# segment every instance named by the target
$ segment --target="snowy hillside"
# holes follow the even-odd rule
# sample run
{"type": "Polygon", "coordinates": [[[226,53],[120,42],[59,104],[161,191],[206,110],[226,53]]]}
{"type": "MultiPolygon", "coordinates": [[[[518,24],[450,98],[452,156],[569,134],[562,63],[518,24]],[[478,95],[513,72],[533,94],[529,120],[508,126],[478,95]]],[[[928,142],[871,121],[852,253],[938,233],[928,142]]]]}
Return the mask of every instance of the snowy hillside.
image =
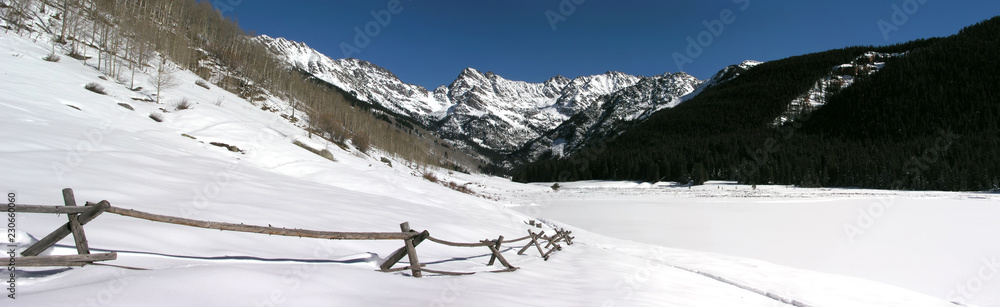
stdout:
{"type": "Polygon", "coordinates": [[[810,113],[826,104],[829,97],[853,85],[857,77],[861,77],[873,75],[885,67],[885,61],[890,58],[906,55],[901,53],[888,54],[871,51],[859,57],[850,63],[839,65],[831,69],[830,73],[819,80],[805,93],[790,102],[785,112],[773,121],[775,125],[780,125],[792,120],[797,116],[810,113]]]}
{"type": "MultiPolygon", "coordinates": [[[[515,237],[526,233],[529,216],[506,208],[510,204],[460,193],[420,178],[421,173],[396,160],[391,167],[357,151],[347,151],[308,137],[306,132],[275,113],[268,112],[212,85],[207,89],[194,84],[199,77],[185,70],[177,73],[181,86],[163,92],[163,104],[141,101],[153,93],[145,75],[136,78],[145,89],[137,93],[114,81],[103,80],[101,71],[66,56],[59,63],[42,60],[52,49],[47,34],[36,40],[10,33],[0,34],[0,141],[0,185],[17,195],[18,204],[61,204],[60,189],[74,187],[78,201],[108,200],[114,206],[196,219],[333,231],[396,231],[401,221],[449,240],[471,242],[500,235],[515,237]],[[333,151],[334,162],[292,144],[296,142],[333,151]],[[83,89],[90,82],[104,87],[105,95],[83,89]],[[194,105],[184,110],[175,106],[184,98],[194,105]],[[239,147],[237,151],[216,146],[212,142],[239,147]]],[[[785,306],[794,301],[800,306],[953,306],[943,300],[876,282],[785,267],[761,261],[656,246],[613,239],[552,221],[548,224],[574,229],[578,242],[546,260],[505,248],[502,253],[521,270],[511,273],[450,277],[430,275],[422,279],[375,271],[380,261],[400,246],[401,242],[331,241],[224,232],[162,224],[105,214],[86,226],[90,246],[97,251],[118,251],[119,259],[109,264],[141,269],[99,266],[70,269],[18,269],[15,300],[4,299],[3,306],[279,306],[518,305],[565,306],[785,306]]],[[[419,246],[420,260],[445,270],[490,271],[481,252],[428,244],[419,246]]],[[[524,188],[544,196],[547,187],[522,185],[496,178],[438,172],[439,180],[468,184],[481,194],[524,188]]],[[[38,238],[66,222],[65,216],[17,214],[17,230],[38,238]]],[[[71,239],[66,239],[51,253],[71,254],[71,239]]],[[[288,104],[271,96],[267,104],[286,109],[288,104]]],[[[620,78],[614,86],[625,86],[630,78],[620,78]]]]}
{"type": "Polygon", "coordinates": [[[689,95],[686,99],[690,99],[699,94],[706,89],[732,80],[752,68],[765,62],[762,62],[750,60],[746,60],[739,64],[727,66],[718,72],[706,81],[701,84],[698,88],[689,95]]]}

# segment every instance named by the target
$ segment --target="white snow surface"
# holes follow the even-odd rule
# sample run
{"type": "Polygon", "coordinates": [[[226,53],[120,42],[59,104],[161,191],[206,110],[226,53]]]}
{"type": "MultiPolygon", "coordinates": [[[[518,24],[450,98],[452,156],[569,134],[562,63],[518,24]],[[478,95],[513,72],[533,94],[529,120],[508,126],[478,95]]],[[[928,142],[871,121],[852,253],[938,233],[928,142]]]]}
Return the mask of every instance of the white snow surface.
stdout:
{"type": "MultiPolygon", "coordinates": [[[[18,204],[62,205],[61,188],[74,188],[78,202],[107,200],[114,206],[194,219],[332,231],[393,232],[402,221],[446,240],[471,242],[503,235],[511,239],[527,233],[529,216],[507,207],[544,203],[549,187],[517,184],[499,178],[438,172],[443,180],[469,184],[480,194],[503,200],[497,201],[462,194],[423,179],[400,160],[392,168],[356,151],[349,153],[318,140],[308,140],[304,130],[217,87],[207,90],[193,84],[198,77],[190,72],[178,72],[182,86],[165,91],[162,105],[130,99],[149,95],[149,83],[144,93],[135,93],[114,82],[100,79],[101,71],[65,56],[58,64],[41,60],[51,50],[45,38],[36,41],[5,32],[0,39],[0,188],[16,193],[18,204]],[[329,161],[291,144],[295,139],[332,150],[338,162],[329,161]],[[105,86],[109,95],[98,95],[83,89],[91,81],[105,86]],[[171,105],[184,97],[197,104],[190,110],[174,110],[171,105]],[[207,143],[221,142],[239,147],[246,153],[231,152],[207,143]],[[167,109],[162,123],[148,118],[160,108],[167,109]]],[[[788,306],[770,297],[812,306],[953,306],[944,300],[899,287],[857,278],[786,267],[758,260],[683,249],[622,240],[550,220],[544,230],[557,226],[574,230],[575,242],[545,261],[536,255],[516,256],[516,245],[503,249],[505,257],[521,270],[511,273],[448,277],[431,275],[421,279],[375,271],[381,259],[403,245],[394,241],[334,241],[205,230],[104,214],[85,227],[92,250],[119,252],[119,259],[108,264],[146,269],[94,266],[70,269],[17,269],[16,300],[1,298],[4,306],[444,306],[496,305],[503,306],[788,306]]],[[[498,268],[485,266],[488,257],[481,251],[423,243],[417,250],[421,261],[436,269],[481,272],[498,268]]],[[[65,223],[65,216],[18,213],[16,230],[38,238],[65,223]]],[[[734,199],[734,207],[700,213],[721,214],[756,208],[757,202],[734,199]]],[[[69,237],[49,253],[73,254],[69,237]]],[[[606,206],[628,206],[630,199],[608,196],[606,206]]],[[[977,268],[958,264],[955,273],[974,276],[977,268]]],[[[618,227],[641,224],[609,218],[618,227]]],[[[287,109],[287,104],[273,98],[268,103],[287,109]]],[[[987,207],[978,218],[994,218],[987,207]]],[[[598,190],[586,198],[610,195],[598,190]]],[[[663,232],[673,239],[685,235],[663,232]]],[[[739,225],[718,224],[723,229],[739,225]]]]}
{"type": "MultiPolygon", "coordinates": [[[[971,306],[1000,306],[1000,239],[995,236],[1000,230],[994,218],[1000,215],[1000,195],[987,193],[909,192],[856,189],[809,189],[781,186],[748,186],[725,182],[710,182],[703,186],[692,187],[670,183],[609,182],[588,181],[562,184],[559,192],[516,191],[508,194],[514,200],[532,203],[528,206],[516,206],[517,210],[546,219],[558,220],[596,233],[645,243],[759,259],[794,267],[883,282],[971,306]]],[[[812,289],[785,289],[789,293],[799,294],[812,289]]],[[[552,183],[538,183],[541,188],[552,183]]],[[[718,269],[704,268],[710,273],[718,269]]]]}

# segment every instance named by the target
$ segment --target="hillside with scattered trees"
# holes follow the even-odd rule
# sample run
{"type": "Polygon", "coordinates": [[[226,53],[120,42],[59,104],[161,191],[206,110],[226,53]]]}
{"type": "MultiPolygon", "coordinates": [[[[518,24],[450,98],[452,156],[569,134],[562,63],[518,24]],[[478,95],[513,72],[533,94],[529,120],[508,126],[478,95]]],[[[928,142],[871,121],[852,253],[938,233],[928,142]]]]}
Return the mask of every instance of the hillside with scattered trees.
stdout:
{"type": "Polygon", "coordinates": [[[134,89],[136,71],[154,72],[154,80],[150,80],[158,89],[171,86],[170,73],[177,69],[191,70],[210,83],[241,96],[256,107],[274,112],[279,111],[265,103],[264,95],[271,95],[289,102],[293,107],[282,114],[288,121],[308,123],[310,130],[342,146],[349,142],[363,152],[373,147],[417,164],[440,166],[459,170],[474,169],[479,163],[450,148],[428,131],[413,125],[411,119],[390,112],[358,99],[335,86],[319,81],[300,71],[292,70],[247,33],[233,20],[224,18],[208,1],[182,0],[7,0],[0,10],[0,16],[6,23],[5,31],[13,31],[21,35],[45,32],[56,36],[56,42],[62,50],[53,50],[53,57],[62,52],[93,66],[121,84],[134,89]],[[100,50],[95,54],[87,54],[88,50],[100,50]]]}

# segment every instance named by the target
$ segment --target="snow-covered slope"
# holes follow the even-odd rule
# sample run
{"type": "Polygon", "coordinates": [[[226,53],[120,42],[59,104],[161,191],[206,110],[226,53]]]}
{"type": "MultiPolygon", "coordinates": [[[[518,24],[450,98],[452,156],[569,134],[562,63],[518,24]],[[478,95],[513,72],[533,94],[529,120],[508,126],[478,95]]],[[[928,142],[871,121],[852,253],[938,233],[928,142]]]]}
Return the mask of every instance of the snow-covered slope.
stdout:
{"type": "Polygon", "coordinates": [[[784,112],[774,120],[774,125],[781,125],[800,116],[806,115],[826,104],[829,97],[853,85],[857,77],[868,76],[876,73],[885,67],[885,61],[890,58],[906,55],[902,53],[881,53],[869,51],[851,62],[833,67],[830,73],[819,80],[805,93],[791,101],[784,112]]]}
{"type": "MultiPolygon", "coordinates": [[[[308,138],[304,130],[217,87],[206,89],[193,85],[198,76],[186,71],[178,73],[182,86],[163,92],[167,105],[131,100],[149,93],[134,93],[116,82],[103,80],[98,70],[65,56],[58,64],[41,60],[50,51],[49,36],[36,41],[10,33],[0,33],[0,141],[0,185],[16,194],[18,204],[62,204],[60,188],[74,187],[78,202],[107,200],[115,206],[196,219],[334,231],[397,231],[400,221],[448,240],[472,242],[502,234],[513,238],[526,232],[528,216],[504,208],[503,204],[456,192],[421,178],[418,173],[397,163],[393,168],[355,151],[350,153],[308,138]],[[329,148],[338,161],[330,161],[291,144],[296,140],[312,146],[329,148]],[[176,110],[170,104],[184,97],[195,103],[192,109],[176,110]],[[106,87],[107,95],[92,93],[82,87],[92,82],[106,87]],[[244,153],[233,152],[208,143],[221,142],[239,147],[244,153]],[[148,115],[161,113],[164,121],[153,121],[148,115]]],[[[762,290],[812,306],[949,306],[945,301],[882,284],[784,267],[759,261],[631,243],[576,230],[577,241],[547,261],[506,248],[502,253],[521,270],[511,273],[451,277],[431,276],[421,279],[374,271],[380,260],[401,246],[401,242],[331,241],[224,232],[169,225],[105,214],[85,226],[89,243],[94,251],[118,251],[119,259],[109,264],[148,269],[144,271],[96,265],[67,270],[17,270],[16,300],[1,299],[4,306],[274,306],[499,305],[580,306],[584,305],[735,306],[782,306],[776,299],[748,289],[762,290]],[[786,286],[807,291],[777,292],[786,286]]],[[[418,249],[420,260],[443,270],[488,271],[482,251],[423,243],[418,249]]],[[[17,214],[17,230],[40,237],[66,222],[64,215],[17,214]]],[[[499,178],[440,174],[441,180],[544,190],[548,188],[518,185],[499,178]]],[[[74,253],[67,238],[51,252],[58,254],[74,253]]],[[[271,97],[268,103],[286,109],[288,104],[271,97]]]]}
{"type": "Polygon", "coordinates": [[[700,89],[702,89],[718,85],[732,80],[739,76],[748,70],[765,62],[762,62],[750,60],[746,60],[739,64],[727,66],[727,67],[721,70],[714,75],[707,81],[706,81],[700,89]]]}

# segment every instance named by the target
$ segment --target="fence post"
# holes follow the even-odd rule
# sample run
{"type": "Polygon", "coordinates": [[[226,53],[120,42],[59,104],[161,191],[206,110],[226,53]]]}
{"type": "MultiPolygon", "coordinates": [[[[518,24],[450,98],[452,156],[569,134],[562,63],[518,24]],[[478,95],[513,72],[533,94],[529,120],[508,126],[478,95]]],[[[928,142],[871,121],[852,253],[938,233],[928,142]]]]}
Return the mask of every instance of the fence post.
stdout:
{"type": "MultiPolygon", "coordinates": [[[[387,271],[391,270],[392,266],[394,265],[404,257],[407,255],[407,250],[405,246],[396,251],[388,257],[387,256],[386,261],[379,267],[383,271],[387,271]]],[[[419,246],[429,235],[428,231],[425,230],[418,235],[414,237],[412,243],[414,247],[419,246]]]]}
{"type": "Polygon", "coordinates": [[[557,233],[551,237],[549,237],[549,243],[544,248],[548,248],[563,240],[565,237],[565,233],[561,230],[557,230],[557,233]]]}
{"type": "MultiPolygon", "coordinates": [[[[22,256],[37,256],[42,252],[50,247],[63,238],[72,233],[71,229],[71,225],[67,223],[58,228],[47,236],[43,238],[21,253],[22,256]]],[[[85,225],[110,207],[110,203],[105,200],[92,206],[91,209],[83,213],[78,216],[78,221],[81,225],[85,225]]]]}
{"type": "MultiPolygon", "coordinates": [[[[500,248],[504,238],[501,234],[497,240],[495,245],[494,248],[495,250],[499,251],[500,248]]],[[[488,266],[492,266],[497,258],[497,254],[493,254],[487,264],[488,266]]]]}
{"type": "Polygon", "coordinates": [[[548,256],[547,255],[543,250],[541,245],[537,240],[537,238],[543,238],[544,236],[545,231],[543,231],[536,235],[536,239],[534,240],[533,241],[537,250],[542,258],[547,261],[548,260],[548,256]]]}
{"type": "Polygon", "coordinates": [[[531,238],[528,244],[523,247],[518,253],[518,255],[523,255],[523,253],[533,245],[536,247],[540,255],[545,261],[549,258],[543,250],[537,239],[544,236],[544,230],[538,234],[533,233],[531,230],[527,230],[531,238]]]}
{"type": "MultiPolygon", "coordinates": [[[[83,255],[90,254],[89,245],[81,224],[78,218],[79,214],[72,213],[67,215],[69,222],[70,229],[73,235],[75,244],[78,254],[83,255]]],[[[74,194],[72,188],[67,188],[62,190],[65,206],[77,206],[74,194]]]]}
{"type": "MultiPolygon", "coordinates": [[[[406,238],[404,242],[407,253],[409,259],[411,272],[413,276],[418,278],[422,277],[422,274],[419,261],[415,251],[415,249],[412,238],[406,238]]],[[[400,223],[400,228],[402,232],[407,233],[411,230],[408,222],[400,223]]]]}
{"type": "Polygon", "coordinates": [[[566,241],[567,245],[573,245],[572,239],[574,238],[571,236],[572,231],[568,231],[564,229],[563,228],[565,243],[566,241]]]}
{"type": "Polygon", "coordinates": [[[509,269],[515,269],[501,254],[499,250],[493,246],[489,245],[486,246],[491,250],[491,251],[496,258],[500,261],[502,265],[509,269]]]}

